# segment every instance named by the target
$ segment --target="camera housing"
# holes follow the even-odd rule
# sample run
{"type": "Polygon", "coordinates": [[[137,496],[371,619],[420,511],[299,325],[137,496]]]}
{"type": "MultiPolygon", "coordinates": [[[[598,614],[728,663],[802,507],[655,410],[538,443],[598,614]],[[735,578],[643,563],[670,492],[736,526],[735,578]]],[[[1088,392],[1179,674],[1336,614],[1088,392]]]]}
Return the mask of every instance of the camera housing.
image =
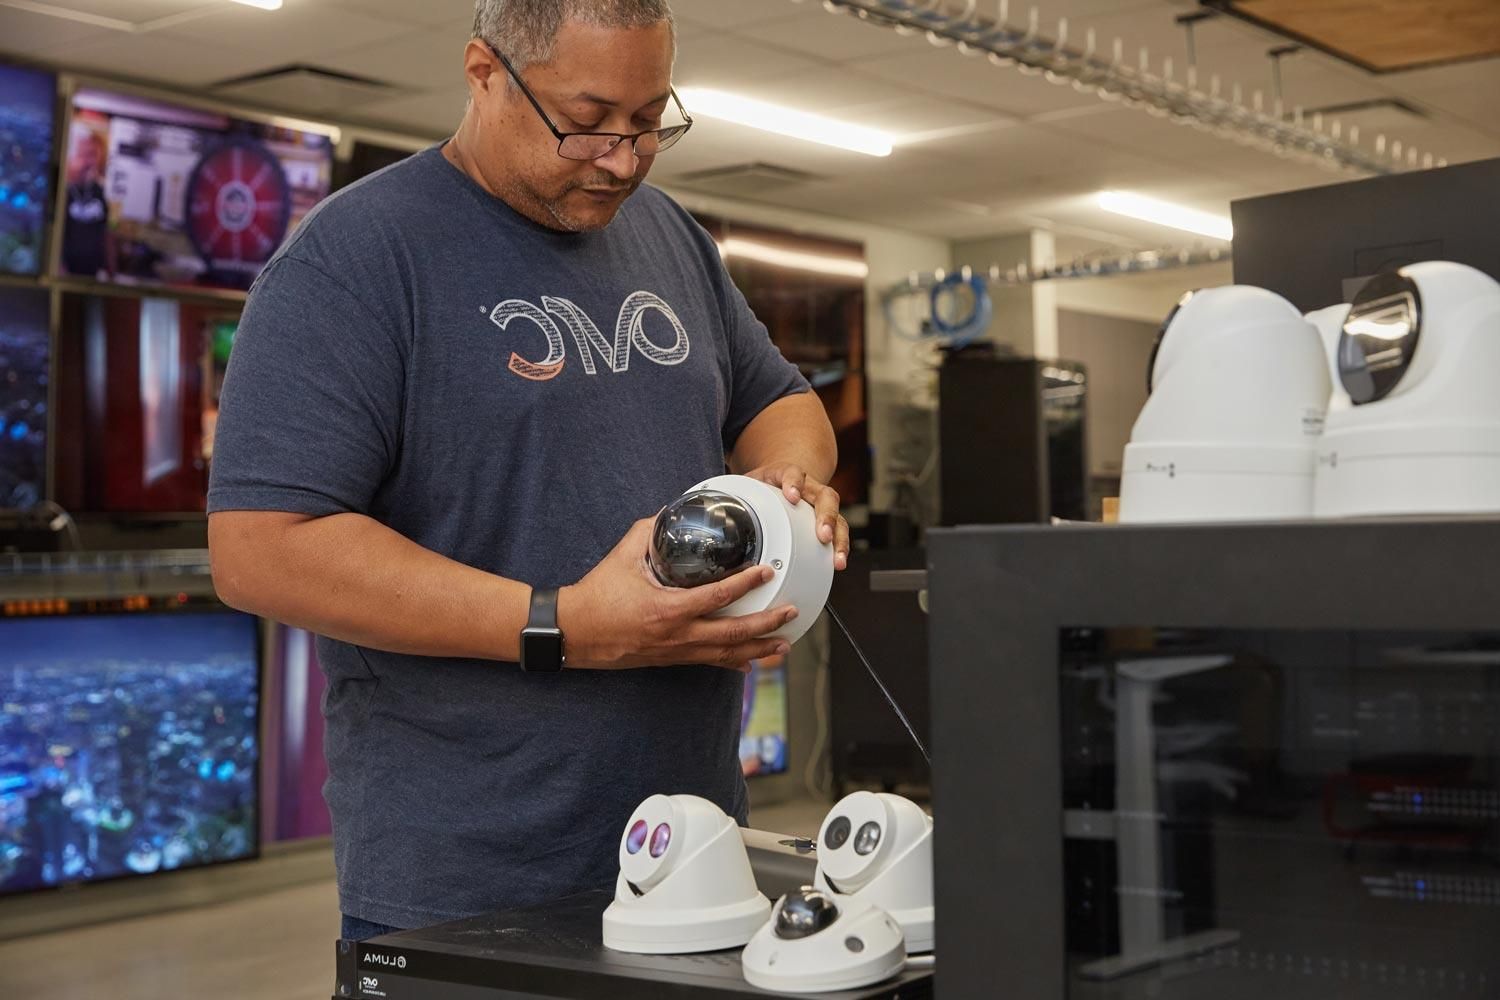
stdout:
{"type": "Polygon", "coordinates": [[[603,944],[612,950],[642,954],[688,954],[743,946],[768,919],[772,904],[759,890],[738,825],[711,801],[692,795],[652,795],[637,808],[626,825],[619,847],[620,870],[615,898],[603,915],[603,944]]]}
{"type": "Polygon", "coordinates": [[[1227,286],[1189,293],[1169,315],[1159,336],[1148,379],[1151,394],[1137,421],[1124,455],[1120,510],[1121,522],[1152,523],[1297,519],[1311,516],[1316,450],[1330,396],[1328,367],[1318,332],[1288,301],[1269,291],[1248,286],[1227,286]]]}
{"type": "Polygon", "coordinates": [[[1494,373],[1500,370],[1500,283],[1475,268],[1453,262],[1429,261],[1382,273],[1365,284],[1357,295],[1342,326],[1336,361],[1340,392],[1351,402],[1332,410],[1318,452],[1315,510],[1318,517],[1500,512],[1500,393],[1495,392],[1494,373]]]}
{"type": "Polygon", "coordinates": [[[807,501],[791,504],[780,489],[750,477],[726,475],[701,482],[660,511],[653,528],[647,559],[655,578],[665,586],[690,587],[708,585],[754,565],[768,565],[774,573],[773,579],[717,613],[715,617],[749,615],[787,604],[798,608],[798,617],[770,634],[795,643],[818,619],[830,593],[834,569],[834,547],[818,539],[815,508],[807,501]]]}
{"type": "Polygon", "coordinates": [[[902,972],[907,955],[900,926],[890,916],[866,900],[835,896],[818,890],[806,888],[782,897],[776,904],[771,919],[751,938],[741,957],[744,976],[751,985],[768,991],[787,993],[813,993],[856,989],[883,981],[902,972]]]}
{"type": "Polygon", "coordinates": [[[837,900],[856,898],[881,908],[901,925],[908,953],[917,954],[934,949],[933,821],[916,803],[895,794],[857,791],[839,800],[825,818],[818,835],[818,862],[814,885],[837,900]]]}

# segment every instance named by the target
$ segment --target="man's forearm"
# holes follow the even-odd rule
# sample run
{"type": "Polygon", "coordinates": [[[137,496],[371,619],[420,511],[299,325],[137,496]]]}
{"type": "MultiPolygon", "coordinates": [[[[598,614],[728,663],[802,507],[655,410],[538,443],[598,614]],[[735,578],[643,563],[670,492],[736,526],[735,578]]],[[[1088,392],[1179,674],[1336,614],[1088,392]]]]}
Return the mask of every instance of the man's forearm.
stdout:
{"type": "Polygon", "coordinates": [[[214,580],[222,599],[233,607],[364,647],[414,655],[517,660],[520,634],[528,615],[530,586],[480,571],[431,552],[371,518],[351,513],[312,519],[288,514],[231,511],[210,515],[209,530],[214,580]]]}
{"type": "Polygon", "coordinates": [[[737,441],[730,463],[734,472],[741,473],[775,463],[795,464],[814,479],[827,484],[837,467],[837,445],[825,408],[815,393],[806,392],[780,399],[766,408],[751,421],[737,441]]]}

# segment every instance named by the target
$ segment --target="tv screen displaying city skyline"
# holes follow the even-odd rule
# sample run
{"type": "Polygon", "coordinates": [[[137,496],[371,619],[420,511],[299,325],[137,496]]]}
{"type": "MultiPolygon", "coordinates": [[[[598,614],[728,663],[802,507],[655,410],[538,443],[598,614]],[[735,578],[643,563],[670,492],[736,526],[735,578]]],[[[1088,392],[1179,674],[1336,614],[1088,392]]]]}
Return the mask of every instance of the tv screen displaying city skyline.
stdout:
{"type": "Polygon", "coordinates": [[[257,620],[231,611],[157,613],[0,618],[0,895],[240,860],[258,854],[259,686],[257,620]]]}

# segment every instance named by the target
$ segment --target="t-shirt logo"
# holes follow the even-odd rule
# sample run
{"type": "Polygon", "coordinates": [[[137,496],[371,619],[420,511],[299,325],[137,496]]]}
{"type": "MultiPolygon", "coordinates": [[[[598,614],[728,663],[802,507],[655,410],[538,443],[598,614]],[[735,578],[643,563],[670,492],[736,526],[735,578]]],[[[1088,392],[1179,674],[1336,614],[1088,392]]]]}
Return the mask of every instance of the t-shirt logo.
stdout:
{"type": "Polygon", "coordinates": [[[507,299],[490,310],[490,320],[503,331],[510,332],[511,321],[526,320],[540,330],[546,339],[547,353],[541,360],[530,360],[513,349],[508,366],[510,372],[531,381],[548,381],[560,374],[566,362],[567,344],[559,324],[566,328],[578,350],[585,372],[592,376],[598,373],[595,352],[612,373],[627,372],[632,353],[639,353],[655,364],[669,366],[681,364],[689,357],[690,343],[686,329],[673,309],[660,297],[648,291],[636,291],[626,298],[619,311],[612,339],[606,336],[582,308],[566,298],[543,296],[540,306],[523,299],[507,299]],[[673,342],[665,347],[653,340],[646,330],[646,319],[653,313],[659,314],[675,334],[673,342]]]}

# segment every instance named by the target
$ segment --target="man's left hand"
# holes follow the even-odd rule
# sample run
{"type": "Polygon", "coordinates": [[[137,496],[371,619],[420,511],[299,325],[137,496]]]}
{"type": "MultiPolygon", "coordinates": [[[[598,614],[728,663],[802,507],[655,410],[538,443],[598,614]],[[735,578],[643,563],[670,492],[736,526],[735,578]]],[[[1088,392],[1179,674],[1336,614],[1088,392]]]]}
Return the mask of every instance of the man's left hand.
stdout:
{"type": "Polygon", "coordinates": [[[814,479],[796,464],[771,464],[744,474],[750,477],[781,488],[788,501],[794,504],[804,500],[813,505],[817,517],[818,535],[822,542],[833,545],[835,552],[835,570],[847,568],[850,545],[849,523],[840,514],[840,497],[833,488],[814,479]]]}

